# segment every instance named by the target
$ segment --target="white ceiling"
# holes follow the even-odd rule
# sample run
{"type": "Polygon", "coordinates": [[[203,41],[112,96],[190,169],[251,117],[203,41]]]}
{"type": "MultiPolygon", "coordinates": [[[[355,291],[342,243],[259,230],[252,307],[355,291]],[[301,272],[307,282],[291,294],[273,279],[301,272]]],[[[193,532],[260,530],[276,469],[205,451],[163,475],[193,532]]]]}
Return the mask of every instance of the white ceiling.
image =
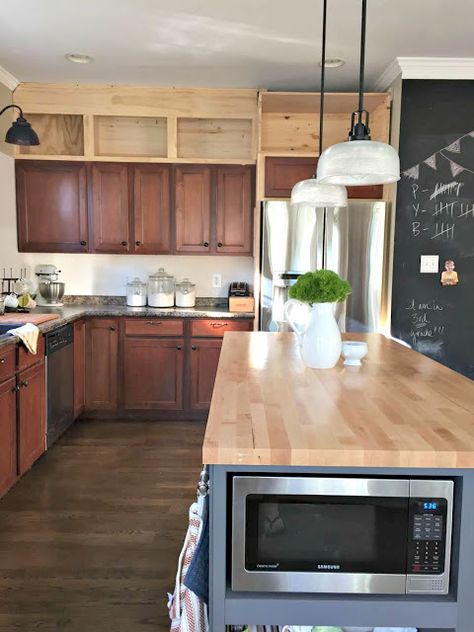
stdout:
{"type": "MultiPolygon", "coordinates": [[[[22,0],[16,3],[0,1],[0,65],[21,81],[142,84],[169,86],[253,87],[295,90],[316,89],[319,84],[319,68],[322,0],[153,0],[22,0]],[[64,53],[77,52],[93,55],[95,62],[89,65],[72,64],[64,59],[64,53]]],[[[396,56],[473,57],[472,28],[474,21],[474,1],[468,0],[368,0],[367,62],[367,87],[373,89],[376,79],[396,56]]],[[[328,55],[347,59],[345,67],[328,71],[328,87],[335,90],[351,90],[357,87],[360,0],[329,0],[328,55]]]]}

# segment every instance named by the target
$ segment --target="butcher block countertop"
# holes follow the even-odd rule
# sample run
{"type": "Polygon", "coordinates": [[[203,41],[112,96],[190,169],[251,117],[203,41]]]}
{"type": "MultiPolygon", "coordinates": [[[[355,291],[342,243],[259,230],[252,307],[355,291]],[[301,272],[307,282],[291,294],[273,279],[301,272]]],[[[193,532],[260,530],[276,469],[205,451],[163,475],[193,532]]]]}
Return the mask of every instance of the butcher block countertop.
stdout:
{"type": "Polygon", "coordinates": [[[413,467],[428,468],[474,468],[474,382],[401,344],[377,334],[349,334],[346,338],[367,341],[370,349],[361,367],[344,367],[342,358],[333,370],[306,369],[301,360],[295,335],[291,333],[229,333],[224,339],[203,447],[204,464],[295,466],[413,467]]]}

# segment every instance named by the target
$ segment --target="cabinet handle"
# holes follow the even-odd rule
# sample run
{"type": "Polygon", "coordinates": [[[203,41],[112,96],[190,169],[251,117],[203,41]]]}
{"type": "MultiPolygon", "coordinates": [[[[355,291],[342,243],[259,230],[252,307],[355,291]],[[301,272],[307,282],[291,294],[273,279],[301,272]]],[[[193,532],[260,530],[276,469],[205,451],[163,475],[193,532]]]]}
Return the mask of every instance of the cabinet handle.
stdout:
{"type": "Polygon", "coordinates": [[[0,359],[0,364],[5,364],[6,360],[7,359],[3,357],[1,358],[0,359]]]}
{"type": "Polygon", "coordinates": [[[116,327],[111,326],[109,327],[110,331],[116,331],[116,327]]]}
{"type": "Polygon", "coordinates": [[[182,350],[182,346],[181,345],[177,345],[176,348],[178,351],[182,350]]]}
{"type": "Polygon", "coordinates": [[[223,246],[224,245],[220,242],[218,242],[217,246],[219,247],[217,248],[222,248],[223,246]]]}
{"type": "Polygon", "coordinates": [[[219,323],[213,322],[215,323],[211,323],[211,327],[214,328],[221,328],[229,325],[227,324],[229,323],[219,323]]]}
{"type": "Polygon", "coordinates": [[[20,387],[28,387],[29,384],[28,380],[27,380],[20,382],[20,387]]]}
{"type": "Polygon", "coordinates": [[[162,322],[160,321],[146,321],[146,324],[149,325],[153,326],[162,325],[162,322]]]}
{"type": "Polygon", "coordinates": [[[193,345],[192,345],[191,349],[194,351],[198,350],[197,349],[197,346],[193,345]]]}
{"type": "Polygon", "coordinates": [[[135,243],[135,244],[138,248],[141,244],[141,241],[137,240],[135,243]]]}
{"type": "Polygon", "coordinates": [[[80,243],[81,246],[86,246],[87,244],[87,242],[83,240],[81,240],[80,243]]]}
{"type": "Polygon", "coordinates": [[[20,387],[18,386],[14,386],[13,388],[12,386],[11,392],[14,393],[19,391],[20,389],[20,387]]]}
{"type": "Polygon", "coordinates": [[[209,243],[208,242],[204,242],[203,245],[205,248],[209,247],[209,243]]]}
{"type": "Polygon", "coordinates": [[[122,247],[123,246],[127,246],[127,240],[126,242],[125,240],[121,242],[122,247]]]}

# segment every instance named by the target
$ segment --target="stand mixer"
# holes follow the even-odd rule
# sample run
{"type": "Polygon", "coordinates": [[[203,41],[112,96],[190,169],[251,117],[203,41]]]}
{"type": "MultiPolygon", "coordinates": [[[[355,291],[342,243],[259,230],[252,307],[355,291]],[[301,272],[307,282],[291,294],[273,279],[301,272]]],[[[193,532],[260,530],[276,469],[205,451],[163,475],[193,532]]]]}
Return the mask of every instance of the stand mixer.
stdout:
{"type": "Polygon", "coordinates": [[[38,265],[35,269],[35,273],[38,278],[38,292],[42,299],[38,304],[45,306],[50,306],[59,307],[63,305],[61,301],[65,290],[65,283],[58,280],[61,271],[54,265],[50,264],[45,265],[38,265]]]}

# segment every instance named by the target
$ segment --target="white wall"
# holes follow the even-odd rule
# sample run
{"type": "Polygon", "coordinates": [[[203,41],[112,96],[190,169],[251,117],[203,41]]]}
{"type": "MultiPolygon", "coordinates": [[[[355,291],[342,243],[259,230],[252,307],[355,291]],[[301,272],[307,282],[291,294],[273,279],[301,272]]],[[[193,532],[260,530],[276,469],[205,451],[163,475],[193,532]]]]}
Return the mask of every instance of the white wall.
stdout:
{"type": "Polygon", "coordinates": [[[178,280],[188,276],[196,285],[197,296],[226,297],[229,282],[235,280],[245,281],[252,284],[253,280],[253,257],[187,256],[155,256],[63,254],[32,254],[18,253],[17,247],[14,160],[0,152],[0,274],[12,267],[17,274],[20,267],[27,267],[31,277],[36,264],[51,263],[57,265],[62,271],[61,279],[66,282],[66,294],[95,295],[124,295],[127,277],[140,276],[145,279],[149,273],[156,271],[160,267],[165,267],[166,271],[176,276],[178,280]],[[220,289],[212,288],[212,273],[221,273],[223,285],[220,289]]]}

